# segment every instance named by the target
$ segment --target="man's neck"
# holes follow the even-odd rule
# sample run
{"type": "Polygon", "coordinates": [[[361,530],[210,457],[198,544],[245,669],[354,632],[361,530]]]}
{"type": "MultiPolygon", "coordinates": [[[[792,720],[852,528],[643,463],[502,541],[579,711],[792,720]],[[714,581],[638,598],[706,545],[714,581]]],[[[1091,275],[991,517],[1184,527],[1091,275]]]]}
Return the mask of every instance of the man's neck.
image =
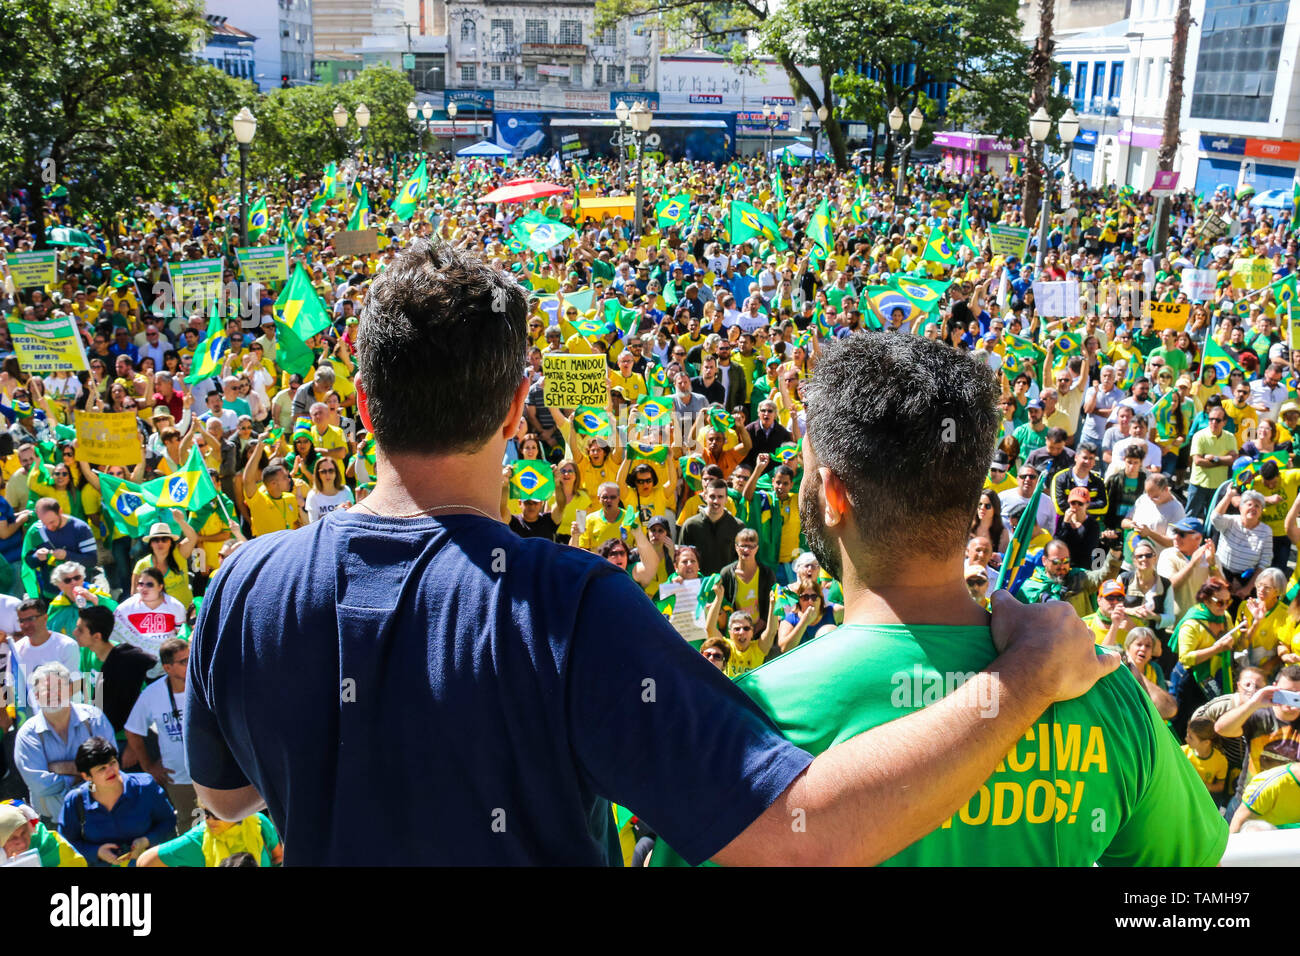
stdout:
{"type": "Polygon", "coordinates": [[[500,463],[505,451],[505,439],[495,436],[478,451],[469,455],[430,456],[406,454],[389,456],[380,448],[376,449],[376,487],[364,503],[371,512],[382,515],[404,515],[436,509],[435,514],[454,512],[459,505],[463,511],[470,508],[492,515],[499,513],[500,463]],[[465,489],[443,494],[442,489],[465,489]]]}
{"type": "Polygon", "coordinates": [[[61,737],[66,737],[66,733],[69,726],[72,712],[71,705],[57,710],[42,710],[47,724],[61,737]]]}
{"type": "Polygon", "coordinates": [[[952,561],[920,561],[909,564],[890,566],[885,576],[860,575],[853,565],[845,565],[842,584],[845,600],[844,624],[894,624],[972,626],[988,626],[988,614],[972,600],[965,584],[961,554],[952,561]]]}
{"type": "Polygon", "coordinates": [[[44,645],[49,639],[52,633],[47,629],[39,639],[33,634],[29,639],[29,647],[39,647],[44,645]]]}
{"type": "Polygon", "coordinates": [[[174,694],[183,694],[186,687],[186,681],[184,675],[180,677],[173,677],[169,675],[168,680],[169,686],[174,694]]]}

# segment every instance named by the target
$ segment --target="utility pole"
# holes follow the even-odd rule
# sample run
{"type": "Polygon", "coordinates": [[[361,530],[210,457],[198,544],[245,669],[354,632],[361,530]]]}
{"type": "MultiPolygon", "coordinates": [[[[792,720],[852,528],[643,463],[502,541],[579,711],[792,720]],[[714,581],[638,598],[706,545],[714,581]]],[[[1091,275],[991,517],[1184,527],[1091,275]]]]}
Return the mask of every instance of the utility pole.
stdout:
{"type": "MultiPolygon", "coordinates": [[[[1190,28],[1190,0],[1179,0],[1172,37],[1169,87],[1163,121],[1162,139],[1157,156],[1157,170],[1172,171],[1176,159],[1179,142],[1179,126],[1184,83],[1186,50],[1190,28]]],[[[1148,248],[1152,255],[1159,255],[1164,249],[1168,236],[1168,198],[1163,195],[1157,198],[1154,216],[1152,243],[1148,248]]]]}

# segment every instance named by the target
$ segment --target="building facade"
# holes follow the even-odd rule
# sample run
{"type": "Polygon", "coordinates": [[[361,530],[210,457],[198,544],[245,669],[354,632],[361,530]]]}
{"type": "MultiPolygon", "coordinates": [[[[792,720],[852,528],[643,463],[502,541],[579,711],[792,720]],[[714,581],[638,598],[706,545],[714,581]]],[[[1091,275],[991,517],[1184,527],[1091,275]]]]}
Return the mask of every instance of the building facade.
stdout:
{"type": "Polygon", "coordinates": [[[255,81],[257,71],[254,53],[257,37],[228,23],[225,17],[208,14],[205,18],[210,32],[206,45],[195,54],[202,61],[222,70],[232,77],[255,81]]]}
{"type": "Polygon", "coordinates": [[[314,43],[312,25],[312,0],[206,0],[206,14],[224,18],[255,38],[251,49],[255,66],[252,80],[263,93],[281,85],[284,76],[292,86],[313,82],[314,43]]]}

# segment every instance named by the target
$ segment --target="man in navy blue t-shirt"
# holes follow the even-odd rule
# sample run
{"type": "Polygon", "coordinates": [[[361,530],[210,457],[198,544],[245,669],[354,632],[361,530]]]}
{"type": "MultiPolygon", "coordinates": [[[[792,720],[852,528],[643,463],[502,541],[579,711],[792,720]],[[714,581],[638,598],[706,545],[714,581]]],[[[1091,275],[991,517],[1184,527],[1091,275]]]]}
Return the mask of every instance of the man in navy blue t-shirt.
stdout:
{"type": "Polygon", "coordinates": [[[265,805],[284,839],[289,864],[603,864],[620,862],[610,801],[632,809],[692,863],[874,863],[932,830],[966,801],[1046,705],[1082,693],[1109,668],[1097,663],[1091,637],[1066,606],[1012,610],[999,601],[997,623],[1005,653],[972,680],[988,685],[832,747],[816,759],[785,741],[755,705],[677,634],[626,572],[587,552],[513,534],[499,519],[500,460],[526,403],[527,303],[517,284],[468,254],[421,240],[402,252],[370,288],[359,330],[357,410],[377,445],[377,484],[370,497],[304,528],[253,539],[226,560],[207,591],[192,645],[185,717],[189,770],[204,804],[222,819],[241,819],[265,805]],[[986,715],[988,694],[999,695],[999,716],[986,715]]]}

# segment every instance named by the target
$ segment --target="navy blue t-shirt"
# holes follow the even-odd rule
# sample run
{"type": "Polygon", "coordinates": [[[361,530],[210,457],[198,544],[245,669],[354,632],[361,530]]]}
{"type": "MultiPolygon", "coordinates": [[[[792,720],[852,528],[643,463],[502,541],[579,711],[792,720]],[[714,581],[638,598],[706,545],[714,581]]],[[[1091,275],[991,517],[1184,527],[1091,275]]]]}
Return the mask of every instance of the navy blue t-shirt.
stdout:
{"type": "Polygon", "coordinates": [[[192,644],[185,721],[190,774],[197,783],[219,790],[255,785],[284,839],[287,864],[299,865],[607,864],[620,862],[608,800],[636,812],[693,864],[713,856],[758,817],[812,760],[784,739],[753,703],[679,636],[626,573],[592,554],[539,539],[520,539],[502,523],[471,515],[402,520],[338,510],[302,529],[256,538],[225,561],[207,591],[192,644]]]}

